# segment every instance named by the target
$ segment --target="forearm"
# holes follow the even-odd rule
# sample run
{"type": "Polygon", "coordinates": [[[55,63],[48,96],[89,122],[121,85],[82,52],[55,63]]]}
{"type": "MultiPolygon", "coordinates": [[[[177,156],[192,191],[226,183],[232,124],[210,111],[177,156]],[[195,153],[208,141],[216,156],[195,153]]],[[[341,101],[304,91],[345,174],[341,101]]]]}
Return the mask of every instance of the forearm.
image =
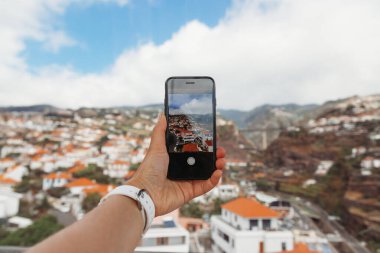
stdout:
{"type": "Polygon", "coordinates": [[[135,201],[127,197],[121,196],[112,196],[100,206],[96,208],[84,217],[83,219],[37,245],[28,251],[28,253],[52,253],[50,252],[58,253],[85,252],[98,253],[110,252],[119,253],[133,252],[141,239],[143,227],[143,219],[135,201]]]}

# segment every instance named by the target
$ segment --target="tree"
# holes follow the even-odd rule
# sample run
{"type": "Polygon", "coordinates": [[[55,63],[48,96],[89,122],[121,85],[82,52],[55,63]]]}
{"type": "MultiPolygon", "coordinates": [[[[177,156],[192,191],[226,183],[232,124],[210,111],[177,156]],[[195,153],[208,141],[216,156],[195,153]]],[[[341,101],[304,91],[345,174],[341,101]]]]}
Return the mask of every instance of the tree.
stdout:
{"type": "Polygon", "coordinates": [[[198,203],[194,202],[195,201],[190,201],[181,207],[180,211],[181,215],[186,216],[184,217],[202,218],[202,217],[204,214],[204,213],[199,207],[198,203]]]}
{"type": "Polygon", "coordinates": [[[72,175],[76,178],[78,178],[85,177],[96,181],[97,183],[108,184],[112,181],[111,180],[109,176],[103,174],[103,169],[94,164],[89,164],[86,169],[77,172],[72,175]]]}
{"type": "Polygon", "coordinates": [[[69,192],[69,190],[67,188],[63,187],[53,187],[55,188],[51,188],[47,190],[47,193],[51,196],[57,198],[61,198],[63,196],[68,194],[69,192]]]}
{"type": "Polygon", "coordinates": [[[139,167],[141,163],[135,163],[130,166],[129,170],[134,171],[136,171],[139,167]]]}
{"type": "Polygon", "coordinates": [[[49,215],[48,216],[44,216],[37,220],[31,225],[25,228],[20,229],[10,233],[0,240],[0,245],[24,246],[32,246],[50,236],[63,228],[63,226],[56,221],[58,220],[54,217],[49,215]]]}
{"type": "Polygon", "coordinates": [[[82,207],[85,212],[89,212],[90,211],[97,206],[101,198],[101,196],[97,193],[89,193],[84,199],[82,203],[82,207]]]}
{"type": "Polygon", "coordinates": [[[221,205],[225,203],[227,201],[224,201],[220,198],[216,198],[214,201],[213,211],[212,209],[211,214],[214,215],[220,215],[221,213],[221,205]]]}

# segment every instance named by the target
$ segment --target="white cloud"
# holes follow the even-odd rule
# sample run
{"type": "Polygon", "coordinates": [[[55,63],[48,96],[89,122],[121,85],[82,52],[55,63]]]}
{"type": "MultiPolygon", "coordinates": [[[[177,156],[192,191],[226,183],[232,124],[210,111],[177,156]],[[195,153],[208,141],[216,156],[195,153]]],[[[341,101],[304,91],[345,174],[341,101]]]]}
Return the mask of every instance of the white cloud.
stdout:
{"type": "Polygon", "coordinates": [[[212,114],[212,99],[211,95],[208,97],[204,97],[197,99],[195,99],[195,98],[184,104],[178,109],[176,110],[172,110],[171,109],[170,114],[176,115],[174,114],[212,114]]]}
{"type": "Polygon", "coordinates": [[[48,34],[46,40],[44,44],[44,48],[49,51],[54,52],[58,52],[60,48],[64,47],[73,46],[77,45],[79,43],[73,39],[69,37],[62,31],[55,31],[48,34]]]}
{"type": "MultiPolygon", "coordinates": [[[[163,101],[164,93],[163,83],[167,77],[175,75],[209,75],[214,77],[216,81],[218,103],[220,107],[249,109],[264,103],[280,103],[295,102],[299,103],[322,102],[326,100],[358,94],[380,93],[380,87],[380,15],[380,1],[376,0],[309,0],[235,1],[233,6],[214,28],[197,21],[193,21],[186,24],[170,38],[161,45],[151,43],[143,44],[136,48],[127,50],[116,59],[114,64],[104,72],[83,75],[65,66],[48,66],[42,69],[36,74],[31,74],[20,55],[24,48],[24,38],[42,38],[42,34],[48,30],[43,19],[63,12],[67,2],[63,0],[47,2],[37,1],[23,1],[18,12],[10,8],[3,8],[4,2],[0,3],[0,56],[0,103],[4,105],[43,103],[72,107],[83,106],[104,106],[130,104],[143,104],[163,101]]],[[[14,8],[14,4],[22,1],[5,1],[14,8]]]]}

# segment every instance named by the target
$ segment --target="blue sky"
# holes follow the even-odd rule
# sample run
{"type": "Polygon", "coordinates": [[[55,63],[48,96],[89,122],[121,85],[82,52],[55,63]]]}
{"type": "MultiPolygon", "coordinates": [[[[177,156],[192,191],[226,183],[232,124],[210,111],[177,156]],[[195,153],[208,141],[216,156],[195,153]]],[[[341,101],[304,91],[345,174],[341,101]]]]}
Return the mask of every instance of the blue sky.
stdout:
{"type": "Polygon", "coordinates": [[[62,48],[57,52],[53,52],[46,50],[41,42],[29,39],[26,43],[26,49],[22,54],[31,69],[37,69],[42,66],[54,64],[70,66],[78,72],[85,73],[103,71],[114,62],[117,57],[124,51],[150,41],[158,45],[167,40],[186,23],[195,19],[212,27],[216,25],[231,4],[231,0],[186,0],[182,1],[168,0],[133,0],[126,5],[120,6],[114,3],[98,3],[90,5],[80,5],[72,4],[65,11],[63,15],[55,17],[53,25],[57,28],[64,30],[66,34],[76,41],[76,45],[62,48]]]}

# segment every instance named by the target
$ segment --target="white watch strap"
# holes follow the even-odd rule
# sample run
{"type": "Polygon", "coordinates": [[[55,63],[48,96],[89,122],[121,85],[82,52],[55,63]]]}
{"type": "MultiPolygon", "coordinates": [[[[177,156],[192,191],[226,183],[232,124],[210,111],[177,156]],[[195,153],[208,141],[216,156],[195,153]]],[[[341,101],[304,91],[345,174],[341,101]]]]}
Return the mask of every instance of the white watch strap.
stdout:
{"type": "Polygon", "coordinates": [[[99,204],[103,203],[107,198],[113,195],[121,195],[129,197],[137,201],[137,203],[141,205],[141,208],[139,205],[139,209],[141,209],[143,218],[145,219],[143,234],[148,230],[155,216],[155,208],[153,200],[151,199],[149,195],[144,189],[140,189],[136,187],[128,185],[123,185],[117,187],[108,193],[106,196],[101,199],[99,204]]]}

